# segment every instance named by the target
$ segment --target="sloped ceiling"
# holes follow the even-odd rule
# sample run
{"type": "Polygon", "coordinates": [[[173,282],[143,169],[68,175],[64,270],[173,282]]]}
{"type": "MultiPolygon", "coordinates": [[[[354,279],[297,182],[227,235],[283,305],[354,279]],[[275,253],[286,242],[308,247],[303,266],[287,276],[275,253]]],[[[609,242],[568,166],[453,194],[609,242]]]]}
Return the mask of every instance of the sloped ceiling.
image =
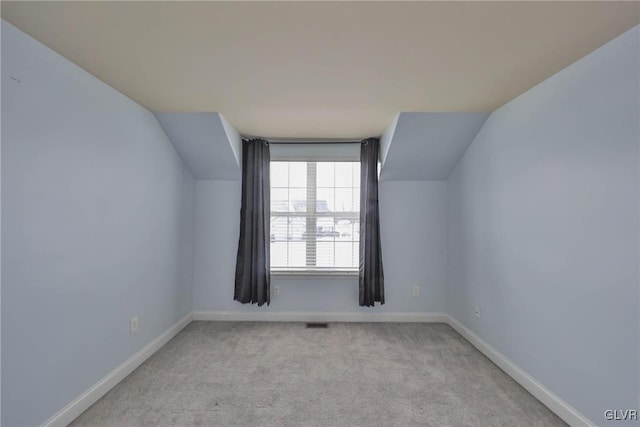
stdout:
{"type": "MultiPolygon", "coordinates": [[[[450,171],[461,157],[490,114],[486,113],[399,113],[381,138],[381,153],[382,165],[380,179],[385,180],[446,180],[450,171]]],[[[241,178],[241,137],[229,122],[219,113],[155,113],[159,123],[196,179],[211,180],[237,180],[241,178]]],[[[280,151],[284,150],[283,146],[277,146],[280,151]]]]}
{"type": "Polygon", "coordinates": [[[283,138],[359,138],[380,135],[399,111],[464,112],[493,110],[640,22],[640,9],[637,2],[596,2],[443,1],[415,2],[393,1],[208,2],[174,1],[66,1],[2,1],[2,17],[150,110],[165,112],[191,112],[214,111],[223,113],[241,134],[283,138]]]}
{"type": "Polygon", "coordinates": [[[240,180],[241,144],[240,136],[226,119],[218,113],[156,113],[155,115],[161,126],[185,163],[196,179],[223,180],[240,180]]]}
{"type": "Polygon", "coordinates": [[[382,138],[381,145],[383,163],[380,176],[380,180],[446,180],[451,170],[462,156],[489,116],[489,113],[400,113],[382,138]]]}
{"type": "MultiPolygon", "coordinates": [[[[381,141],[382,163],[380,179],[389,181],[398,180],[446,180],[450,171],[462,156],[490,114],[486,113],[400,113],[392,122],[383,136],[381,141]]],[[[241,176],[241,137],[229,122],[220,113],[155,113],[159,123],[196,179],[209,180],[239,180],[241,176]]]]}
{"type": "Polygon", "coordinates": [[[157,114],[159,122],[197,179],[240,179],[241,134],[278,138],[360,138],[383,135],[381,180],[444,180],[493,110],[640,22],[639,2],[401,2],[153,2],[2,2],[2,17],[157,114]]]}

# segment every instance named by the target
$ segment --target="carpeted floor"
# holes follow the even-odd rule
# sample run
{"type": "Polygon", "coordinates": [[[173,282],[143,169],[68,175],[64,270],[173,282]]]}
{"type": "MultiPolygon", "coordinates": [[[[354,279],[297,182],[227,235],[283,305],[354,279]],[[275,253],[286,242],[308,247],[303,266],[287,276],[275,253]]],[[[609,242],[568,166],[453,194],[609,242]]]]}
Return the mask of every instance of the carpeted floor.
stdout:
{"type": "Polygon", "coordinates": [[[71,426],[330,426],[560,426],[564,423],[448,326],[444,324],[331,323],[328,329],[307,329],[303,323],[213,322],[193,322],[171,341],[76,420],[71,426]]]}

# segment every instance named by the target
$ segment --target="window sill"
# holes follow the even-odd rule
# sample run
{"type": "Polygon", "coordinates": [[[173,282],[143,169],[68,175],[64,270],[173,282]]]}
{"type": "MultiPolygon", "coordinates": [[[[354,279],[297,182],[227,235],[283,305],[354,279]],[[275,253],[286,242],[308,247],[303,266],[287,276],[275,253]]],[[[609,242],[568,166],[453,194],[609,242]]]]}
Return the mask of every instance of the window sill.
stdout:
{"type": "Polygon", "coordinates": [[[293,278],[297,277],[314,278],[357,278],[359,275],[359,271],[296,271],[278,270],[280,271],[271,271],[271,276],[275,277],[284,278],[293,278]]]}

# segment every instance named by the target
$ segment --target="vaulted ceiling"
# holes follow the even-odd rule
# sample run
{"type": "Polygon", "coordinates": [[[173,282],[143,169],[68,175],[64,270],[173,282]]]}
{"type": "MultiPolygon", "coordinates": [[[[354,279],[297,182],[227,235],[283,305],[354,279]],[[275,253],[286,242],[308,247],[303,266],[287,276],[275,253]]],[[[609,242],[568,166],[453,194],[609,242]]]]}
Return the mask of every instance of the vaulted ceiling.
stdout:
{"type": "Polygon", "coordinates": [[[352,138],[380,135],[398,112],[489,112],[640,22],[640,5],[636,2],[207,2],[55,2],[1,2],[2,17],[126,95],[155,112],[221,112],[241,133],[271,137],[352,138]]]}

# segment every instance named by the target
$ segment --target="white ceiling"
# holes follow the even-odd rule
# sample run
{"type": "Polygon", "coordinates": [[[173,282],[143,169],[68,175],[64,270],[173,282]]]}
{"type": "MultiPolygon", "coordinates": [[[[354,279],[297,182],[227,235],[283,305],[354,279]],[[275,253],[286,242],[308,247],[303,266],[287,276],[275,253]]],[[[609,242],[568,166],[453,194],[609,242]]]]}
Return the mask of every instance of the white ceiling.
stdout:
{"type": "Polygon", "coordinates": [[[179,2],[54,2],[2,2],[2,17],[131,98],[155,112],[222,112],[241,134],[297,138],[356,138],[380,135],[399,111],[452,112],[489,112],[640,22],[639,2],[179,2]]]}

